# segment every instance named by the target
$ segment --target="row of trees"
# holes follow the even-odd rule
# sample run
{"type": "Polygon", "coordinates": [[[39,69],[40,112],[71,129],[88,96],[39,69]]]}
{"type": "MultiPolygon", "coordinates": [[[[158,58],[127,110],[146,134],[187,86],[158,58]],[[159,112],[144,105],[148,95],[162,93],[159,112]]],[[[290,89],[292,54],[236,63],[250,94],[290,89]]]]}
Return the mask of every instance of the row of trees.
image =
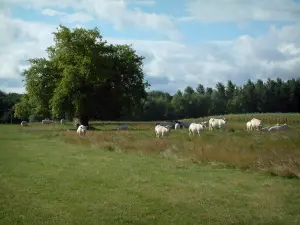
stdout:
{"type": "Polygon", "coordinates": [[[13,108],[16,103],[20,102],[21,96],[23,95],[16,93],[6,93],[0,90],[0,123],[14,122],[18,122],[21,120],[19,119],[14,117],[13,114],[13,108]]]}
{"type": "MultiPolygon", "coordinates": [[[[284,81],[279,78],[276,80],[269,79],[265,82],[258,80],[255,82],[248,80],[244,85],[240,86],[235,85],[232,81],[228,81],[227,84],[217,83],[215,88],[206,88],[200,83],[196,89],[188,86],[183,92],[179,90],[172,97],[169,93],[158,91],[149,92],[147,99],[144,105],[143,112],[139,118],[142,120],[161,120],[187,118],[194,118],[215,115],[249,113],[262,112],[260,113],[273,112],[300,112],[300,78],[284,81]]],[[[131,119],[135,119],[133,116],[131,119]]]]}
{"type": "Polygon", "coordinates": [[[183,92],[179,91],[173,96],[165,92],[157,91],[145,92],[150,85],[144,79],[145,75],[142,68],[144,57],[138,56],[130,45],[112,45],[103,40],[97,28],[92,29],[76,28],[72,30],[64,26],[60,26],[54,34],[54,45],[47,48],[48,57],[29,59],[30,67],[23,72],[27,94],[22,96],[20,102],[15,105],[14,110],[15,116],[21,119],[28,119],[30,115],[57,118],[72,118],[76,117],[80,119],[81,124],[88,125],[89,119],[110,120],[155,120],[178,119],[190,117],[199,117],[219,114],[234,113],[269,112],[300,112],[300,79],[293,79],[285,82],[280,79],[264,82],[259,80],[254,83],[249,80],[244,86],[238,86],[230,81],[225,85],[219,82],[215,88],[206,88],[200,84],[195,90],[188,86],[183,92]]]}
{"type": "MultiPolygon", "coordinates": [[[[265,82],[258,80],[255,83],[248,80],[246,84],[239,86],[235,85],[232,81],[228,81],[226,85],[218,83],[215,88],[206,88],[200,83],[196,89],[187,86],[183,92],[179,90],[172,97],[168,92],[156,91],[148,92],[146,99],[142,102],[140,111],[134,115],[129,114],[113,118],[115,120],[169,120],[187,118],[194,118],[214,115],[233,114],[262,112],[260,113],[273,112],[300,112],[300,78],[283,81],[279,77],[276,81],[270,79],[265,82]]],[[[21,98],[20,94],[13,93],[7,94],[0,92],[0,109],[3,109],[0,115],[1,120],[10,121],[10,110],[21,98]]],[[[30,115],[35,117],[44,116],[52,117],[46,111],[44,115],[35,113],[29,109],[22,119],[27,119],[30,115]]],[[[104,119],[106,118],[96,116],[91,119],[104,119]]],[[[28,100],[28,94],[21,97],[28,100]]],[[[25,104],[23,100],[18,105],[25,104]]],[[[22,108],[28,108],[26,105],[22,108]]]]}

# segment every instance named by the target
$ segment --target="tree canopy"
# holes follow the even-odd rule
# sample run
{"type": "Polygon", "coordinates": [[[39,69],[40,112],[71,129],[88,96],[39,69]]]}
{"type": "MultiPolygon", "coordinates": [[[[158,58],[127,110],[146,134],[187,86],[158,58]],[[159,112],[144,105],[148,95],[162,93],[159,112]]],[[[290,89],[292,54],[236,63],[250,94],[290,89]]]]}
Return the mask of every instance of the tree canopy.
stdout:
{"type": "MultiPolygon", "coordinates": [[[[292,79],[284,81],[279,78],[275,80],[268,79],[265,83],[260,79],[254,82],[247,80],[244,85],[238,86],[229,80],[226,84],[217,84],[215,88],[205,87],[200,84],[194,89],[188,86],[184,91],[178,90],[173,96],[166,92],[160,91],[151,91],[147,93],[147,97],[143,102],[142,110],[139,114],[122,116],[119,120],[170,120],[195,117],[195,118],[208,116],[230,114],[253,113],[300,112],[300,79],[292,79]]],[[[30,111],[29,102],[22,104],[24,115],[29,115],[30,111]]],[[[25,94],[24,100],[28,99],[25,94]]]]}
{"type": "Polygon", "coordinates": [[[54,35],[54,45],[47,48],[48,58],[35,58],[29,60],[30,67],[22,72],[25,78],[27,94],[16,106],[16,110],[15,115],[20,117],[28,112],[26,106],[30,106],[32,112],[37,115],[41,115],[49,117],[61,118],[66,116],[70,117],[78,117],[83,125],[88,125],[88,120],[94,118],[114,120],[123,115],[132,115],[140,109],[143,101],[146,97],[146,88],[150,86],[144,79],[144,73],[142,69],[144,57],[138,56],[133,48],[129,45],[116,45],[108,44],[102,37],[98,28],[91,29],[77,28],[71,30],[64,26],[60,25],[54,35]]]}
{"type": "MultiPolygon", "coordinates": [[[[295,112],[300,112],[300,79],[292,79],[284,81],[279,78],[275,80],[269,79],[265,82],[258,80],[256,82],[246,81],[244,85],[238,86],[229,80],[227,84],[217,83],[215,88],[205,87],[200,84],[194,89],[190,86],[186,87],[183,91],[179,90],[172,96],[168,93],[161,91],[155,91],[149,92],[145,102],[143,112],[139,118],[141,120],[170,120],[188,118],[196,118],[216,115],[248,113],[295,112]]],[[[127,119],[137,119],[133,117],[127,119]]]]}
{"type": "MultiPolygon", "coordinates": [[[[0,123],[4,123],[11,122],[11,113],[12,113],[14,109],[14,105],[19,102],[22,96],[21,94],[13,93],[6,93],[0,90],[0,123]]],[[[19,122],[19,120],[16,120],[14,117],[12,122],[19,122]]]]}

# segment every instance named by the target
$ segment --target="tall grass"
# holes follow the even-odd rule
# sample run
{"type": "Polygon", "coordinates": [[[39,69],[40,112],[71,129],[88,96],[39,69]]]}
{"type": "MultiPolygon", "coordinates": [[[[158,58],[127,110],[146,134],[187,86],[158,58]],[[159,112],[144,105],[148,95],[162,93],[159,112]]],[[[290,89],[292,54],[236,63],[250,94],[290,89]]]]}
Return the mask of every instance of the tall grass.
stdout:
{"type": "Polygon", "coordinates": [[[68,131],[61,133],[60,140],[78,145],[88,146],[99,149],[104,149],[117,152],[128,152],[140,154],[145,154],[156,157],[162,156],[178,160],[184,160],[191,161],[195,163],[212,163],[219,166],[232,167],[254,171],[258,171],[267,172],[276,175],[288,177],[300,177],[300,130],[297,126],[290,130],[277,132],[246,132],[244,123],[229,121],[225,130],[211,131],[206,130],[199,136],[189,137],[187,129],[174,130],[166,137],[162,139],[155,138],[154,127],[152,124],[139,124],[131,125],[129,131],[108,131],[106,126],[97,127],[101,131],[89,131],[85,137],[81,138],[77,137],[74,132],[68,131]]]}
{"type": "MultiPolygon", "coordinates": [[[[189,137],[187,129],[183,129],[178,131],[173,130],[171,134],[163,139],[159,139],[155,138],[154,129],[155,121],[142,122],[120,121],[92,121],[90,124],[98,129],[95,131],[88,131],[87,137],[79,138],[74,131],[66,131],[66,128],[71,128],[72,124],[64,125],[57,124],[47,125],[35,124],[31,127],[21,129],[37,133],[43,132],[43,136],[59,136],[64,142],[117,152],[128,152],[140,154],[146,154],[154,157],[161,156],[171,158],[178,160],[185,160],[197,163],[212,163],[219,166],[234,167],[254,171],[259,171],[266,172],[276,175],[288,177],[300,177],[300,124],[296,123],[300,119],[300,114],[294,114],[256,114],[224,115],[229,120],[226,129],[212,132],[207,130],[199,137],[189,137]],[[292,130],[276,132],[246,132],[245,122],[254,117],[263,120],[265,125],[269,125],[286,122],[293,127],[292,130]],[[118,131],[116,130],[120,124],[129,124],[129,131],[118,131]]],[[[194,122],[208,120],[208,118],[199,118],[197,119],[186,119],[194,122]]]]}
{"type": "Polygon", "coordinates": [[[230,121],[239,122],[246,122],[252,119],[253,118],[261,119],[266,124],[286,123],[289,124],[300,124],[300,113],[252,113],[248,114],[233,114],[221,115],[213,116],[198,118],[194,118],[186,119],[186,121],[204,121],[208,120],[213,117],[216,118],[226,118],[230,121]]]}

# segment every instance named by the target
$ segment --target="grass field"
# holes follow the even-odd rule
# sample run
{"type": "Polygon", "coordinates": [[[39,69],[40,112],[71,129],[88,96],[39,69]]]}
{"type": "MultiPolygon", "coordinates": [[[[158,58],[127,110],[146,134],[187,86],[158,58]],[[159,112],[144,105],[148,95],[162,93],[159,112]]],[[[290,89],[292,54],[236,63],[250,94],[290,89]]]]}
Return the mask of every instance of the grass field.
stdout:
{"type": "Polygon", "coordinates": [[[158,140],[154,136],[154,123],[131,123],[129,132],[117,132],[109,129],[116,128],[117,124],[92,123],[98,130],[88,132],[86,137],[79,138],[74,131],[65,130],[72,125],[62,126],[58,124],[53,125],[31,124],[28,128],[17,125],[0,125],[0,177],[0,224],[152,224],[299,224],[300,220],[299,206],[300,202],[300,180],[294,178],[300,176],[300,126],[294,125],[292,130],[281,132],[259,132],[247,133],[243,122],[231,121],[225,131],[205,132],[199,137],[189,137],[187,129],[172,132],[168,137],[158,140]]]}

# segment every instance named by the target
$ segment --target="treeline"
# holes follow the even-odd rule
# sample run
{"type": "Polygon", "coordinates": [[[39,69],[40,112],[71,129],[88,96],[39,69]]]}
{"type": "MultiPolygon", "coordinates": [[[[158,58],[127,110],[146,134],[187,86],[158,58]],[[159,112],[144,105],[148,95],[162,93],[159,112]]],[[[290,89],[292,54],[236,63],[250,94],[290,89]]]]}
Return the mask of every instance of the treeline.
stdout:
{"type": "Polygon", "coordinates": [[[13,106],[20,101],[22,95],[17,93],[6,93],[0,90],[0,123],[6,123],[11,122],[15,123],[21,121],[13,116],[13,106]],[[12,122],[11,120],[12,118],[12,122]]]}
{"type": "MultiPolygon", "coordinates": [[[[300,112],[300,78],[284,81],[279,78],[276,80],[269,79],[265,82],[258,80],[255,82],[248,80],[245,85],[239,86],[235,85],[232,81],[228,81],[227,84],[217,83],[215,88],[205,87],[200,84],[194,89],[188,85],[183,92],[179,90],[172,97],[169,93],[160,91],[153,91],[149,92],[140,112],[133,115],[124,116],[119,120],[170,120],[188,118],[195,118],[216,115],[230,114],[253,113],[300,112]]],[[[6,94],[0,90],[0,118],[1,122],[10,122],[11,109],[16,103],[20,101],[21,95],[14,93],[6,94]]],[[[30,115],[36,118],[42,115],[30,115]]],[[[19,121],[14,116],[12,121],[19,121]]],[[[97,120],[102,118],[92,118],[97,120]]],[[[30,118],[22,118],[27,120],[30,118]]]]}
{"type": "Polygon", "coordinates": [[[149,120],[164,120],[188,118],[196,118],[214,115],[235,114],[248,113],[295,112],[300,112],[300,79],[293,79],[285,81],[279,78],[276,80],[269,79],[265,82],[258,80],[255,82],[248,80],[244,85],[240,86],[235,85],[232,81],[228,81],[227,84],[217,83],[215,88],[206,88],[200,84],[195,90],[188,85],[183,92],[179,90],[172,96],[165,92],[157,91],[153,91],[149,93],[140,117],[133,117],[130,119],[149,120]]]}

